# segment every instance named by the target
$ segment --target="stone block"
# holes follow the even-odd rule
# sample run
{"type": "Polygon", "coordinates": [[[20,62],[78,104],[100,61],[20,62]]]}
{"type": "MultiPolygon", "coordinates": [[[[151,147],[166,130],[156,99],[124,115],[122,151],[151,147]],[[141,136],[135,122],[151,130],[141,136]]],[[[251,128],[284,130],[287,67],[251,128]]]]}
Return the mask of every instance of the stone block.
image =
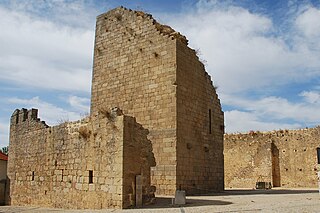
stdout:
{"type": "Polygon", "coordinates": [[[82,190],[82,185],[83,187],[82,183],[76,183],[75,188],[78,190],[82,190]]]}

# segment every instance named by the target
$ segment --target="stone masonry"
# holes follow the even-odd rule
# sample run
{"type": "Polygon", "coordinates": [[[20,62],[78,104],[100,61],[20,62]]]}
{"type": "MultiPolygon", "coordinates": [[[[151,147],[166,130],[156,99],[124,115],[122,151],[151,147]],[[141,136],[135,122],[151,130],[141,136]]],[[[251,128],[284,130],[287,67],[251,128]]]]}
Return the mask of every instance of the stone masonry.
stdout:
{"type": "Polygon", "coordinates": [[[270,132],[251,132],[248,134],[225,134],[225,146],[224,150],[225,162],[225,183],[227,188],[254,188],[257,181],[271,182],[273,187],[284,187],[288,188],[305,187],[313,188],[318,187],[317,172],[317,148],[320,147],[320,127],[297,130],[282,130],[270,132]]]}
{"type": "Polygon", "coordinates": [[[38,118],[36,109],[26,110],[16,110],[11,117],[8,174],[10,185],[10,201],[12,205],[33,205],[66,208],[127,208],[140,204],[140,194],[143,205],[152,201],[155,193],[163,195],[173,195],[178,188],[186,190],[187,194],[204,193],[224,190],[223,138],[224,130],[224,117],[219,100],[210,78],[195,52],[187,46],[188,42],[186,38],[168,26],[159,24],[148,14],[119,7],[97,17],[92,84],[91,113],[88,117],[76,122],[67,122],[51,128],[38,118]]]}
{"type": "Polygon", "coordinates": [[[135,117],[140,124],[149,131],[148,137],[152,143],[157,166],[152,169],[152,183],[157,189],[157,194],[168,195],[173,195],[179,187],[186,190],[188,194],[224,190],[223,169],[223,147],[224,119],[219,100],[212,82],[203,65],[199,60],[195,52],[187,46],[188,41],[185,37],[168,26],[159,24],[151,15],[138,11],[134,11],[123,8],[117,8],[97,17],[94,57],[91,108],[91,115],[98,113],[101,109],[116,106],[120,107],[124,113],[135,117]]]}
{"type": "Polygon", "coordinates": [[[95,209],[106,208],[126,208],[135,205],[135,175],[142,175],[144,179],[143,188],[143,194],[147,203],[150,190],[150,167],[155,165],[151,143],[147,138],[148,132],[131,117],[115,113],[101,113],[95,117],[89,117],[76,122],[64,123],[58,126],[50,127],[38,119],[36,109],[27,110],[23,109],[15,111],[11,118],[10,146],[8,168],[8,177],[10,181],[10,197],[11,205],[28,205],[64,208],[91,208],[95,209]]]}

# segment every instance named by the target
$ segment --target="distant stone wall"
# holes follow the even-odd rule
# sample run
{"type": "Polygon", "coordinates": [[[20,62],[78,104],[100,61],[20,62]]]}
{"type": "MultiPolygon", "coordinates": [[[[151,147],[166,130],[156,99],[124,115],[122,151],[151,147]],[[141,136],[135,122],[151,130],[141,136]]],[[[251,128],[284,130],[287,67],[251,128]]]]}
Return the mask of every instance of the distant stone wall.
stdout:
{"type": "Polygon", "coordinates": [[[39,120],[35,109],[29,110],[22,109],[15,111],[11,118],[10,141],[8,168],[8,176],[10,183],[10,201],[12,205],[30,205],[63,208],[90,208],[94,209],[109,208],[126,208],[135,205],[135,175],[143,175],[143,195],[146,202],[149,197],[150,187],[150,166],[154,166],[155,162],[152,151],[152,146],[147,137],[148,132],[143,129],[141,125],[137,124],[134,118],[104,111],[100,113],[95,117],[89,117],[76,122],[64,123],[58,126],[50,127],[39,120]],[[128,135],[132,131],[136,133],[128,135]],[[128,166],[128,162],[130,162],[130,170],[128,166]]]}
{"type": "Polygon", "coordinates": [[[320,147],[320,127],[297,130],[282,130],[270,132],[253,132],[246,134],[226,134],[224,143],[225,169],[225,182],[226,188],[255,188],[255,181],[264,181],[271,182],[274,187],[280,186],[289,188],[300,187],[318,187],[317,176],[317,147],[320,147]]]}

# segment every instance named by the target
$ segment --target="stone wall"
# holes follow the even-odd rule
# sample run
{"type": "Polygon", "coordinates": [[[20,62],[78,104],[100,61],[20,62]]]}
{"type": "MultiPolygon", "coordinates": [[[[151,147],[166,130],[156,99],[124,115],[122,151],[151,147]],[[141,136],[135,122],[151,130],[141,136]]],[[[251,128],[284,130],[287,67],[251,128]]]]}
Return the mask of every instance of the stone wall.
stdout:
{"type": "Polygon", "coordinates": [[[149,130],[149,139],[152,141],[154,153],[157,161],[157,166],[152,170],[153,178],[153,184],[157,186],[157,193],[162,194],[174,194],[175,189],[176,139],[176,107],[175,86],[173,85],[176,79],[175,70],[175,40],[170,39],[159,32],[152,17],[146,14],[128,10],[123,8],[118,8],[105,14],[99,15],[97,19],[95,45],[91,104],[91,115],[99,112],[102,108],[116,106],[123,109],[124,113],[136,117],[137,121],[143,125],[143,127],[149,130]],[[164,184],[165,180],[173,180],[171,184],[164,184]]]}
{"type": "Polygon", "coordinates": [[[7,161],[5,160],[1,160],[0,158],[0,181],[3,180],[7,179],[6,178],[7,170],[7,161]]]}
{"type": "Polygon", "coordinates": [[[154,166],[154,160],[151,143],[147,138],[147,132],[131,117],[121,115],[118,110],[111,112],[105,111],[98,114],[76,122],[64,123],[57,126],[49,127],[37,117],[37,110],[33,109],[28,111],[24,109],[15,111],[11,118],[9,159],[8,164],[8,176],[10,183],[10,201],[12,205],[30,205],[63,208],[90,208],[94,209],[107,208],[127,208],[135,205],[135,175],[143,175],[143,194],[146,200],[149,196],[150,186],[150,166],[154,166]],[[136,133],[128,135],[127,131],[136,133]],[[127,168],[130,161],[130,169],[127,168]]]}
{"type": "Polygon", "coordinates": [[[282,130],[270,132],[252,132],[248,134],[225,134],[225,146],[224,150],[225,162],[225,183],[227,188],[254,188],[256,180],[271,182],[274,187],[280,186],[289,188],[302,187],[318,187],[317,178],[317,147],[320,147],[320,127],[297,130],[282,130]]]}
{"type": "Polygon", "coordinates": [[[1,160],[0,158],[0,205],[6,204],[5,203],[5,198],[6,184],[7,168],[7,161],[5,160],[1,160]]]}
{"type": "Polygon", "coordinates": [[[177,119],[177,159],[177,185],[187,190],[187,194],[202,193],[207,193],[213,191],[220,191],[224,190],[224,177],[223,145],[224,123],[224,117],[218,97],[214,88],[210,77],[205,70],[204,66],[199,60],[194,51],[181,42],[177,40],[177,119]]]}
{"type": "Polygon", "coordinates": [[[91,111],[90,116],[82,120],[49,127],[37,117],[37,110],[16,110],[11,118],[8,172],[10,187],[9,202],[14,205],[30,205],[66,208],[125,208],[133,206],[142,200],[145,204],[152,201],[155,192],[162,195],[173,195],[178,188],[186,190],[188,194],[209,192],[224,190],[223,169],[223,147],[224,119],[219,100],[210,78],[195,52],[187,46],[188,42],[186,38],[168,26],[160,24],[148,14],[119,7],[97,17],[92,84],[91,111]],[[108,111],[115,106],[121,108],[126,116],[121,115],[120,110],[108,111]]]}
{"type": "Polygon", "coordinates": [[[186,38],[168,26],[159,24],[151,15],[138,11],[134,11],[123,8],[117,8],[97,17],[92,90],[91,109],[92,115],[107,107],[117,106],[123,109],[124,113],[135,117],[142,126],[149,131],[148,137],[152,143],[157,166],[152,168],[151,175],[152,184],[157,187],[157,194],[168,195],[173,195],[176,189],[181,186],[192,193],[191,189],[200,188],[214,190],[223,189],[223,115],[220,104],[210,78],[196,56],[195,52],[188,47],[186,38]],[[211,110],[211,130],[211,135],[209,131],[209,110],[211,110]],[[193,144],[193,150],[186,149],[186,144],[193,144]]]}

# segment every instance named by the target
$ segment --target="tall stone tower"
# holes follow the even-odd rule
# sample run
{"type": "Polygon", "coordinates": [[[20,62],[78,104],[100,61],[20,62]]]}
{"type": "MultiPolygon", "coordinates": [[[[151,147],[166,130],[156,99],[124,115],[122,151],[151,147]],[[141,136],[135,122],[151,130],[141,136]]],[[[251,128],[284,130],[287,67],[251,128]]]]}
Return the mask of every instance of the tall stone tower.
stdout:
{"type": "Polygon", "coordinates": [[[112,107],[120,107],[125,114],[136,117],[138,122],[148,129],[157,165],[151,171],[152,184],[157,187],[157,194],[172,195],[176,189],[180,188],[186,190],[188,194],[224,190],[223,140],[224,128],[224,118],[219,99],[213,86],[210,77],[194,51],[187,46],[188,42],[186,38],[168,26],[162,25],[155,21],[151,15],[138,11],[134,11],[119,7],[97,17],[94,56],[91,108],[91,116],[97,116],[100,112],[112,107]]]}

